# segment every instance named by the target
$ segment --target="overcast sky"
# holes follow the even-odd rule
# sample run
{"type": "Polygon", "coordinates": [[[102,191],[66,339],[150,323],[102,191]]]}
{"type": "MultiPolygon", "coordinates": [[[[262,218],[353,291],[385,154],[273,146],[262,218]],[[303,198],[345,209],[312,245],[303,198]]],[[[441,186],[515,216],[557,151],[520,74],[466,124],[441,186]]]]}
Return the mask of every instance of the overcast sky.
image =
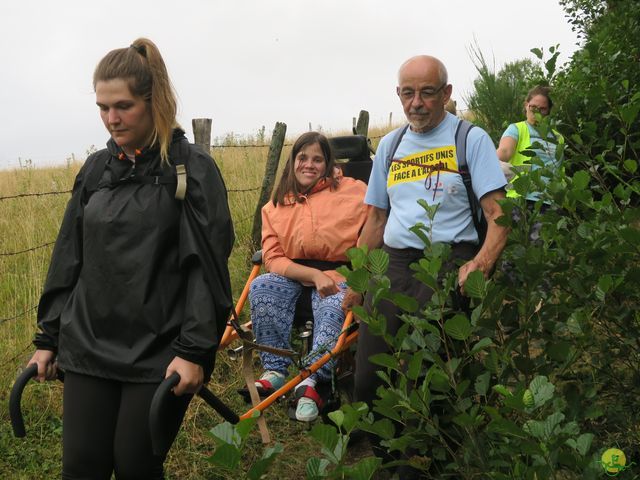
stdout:
{"type": "Polygon", "coordinates": [[[372,125],[385,125],[391,111],[396,121],[403,116],[395,91],[397,69],[404,60],[416,54],[433,54],[445,62],[459,108],[464,106],[464,96],[469,94],[476,74],[468,50],[475,40],[488,60],[494,58],[497,67],[514,60],[533,57],[529,49],[560,44],[563,62],[577,49],[576,39],[557,0],[499,0],[473,1],[451,0],[307,0],[114,0],[102,2],[87,0],[3,0],[0,4],[0,101],[2,124],[0,131],[0,168],[18,167],[18,158],[31,160],[37,166],[62,163],[73,154],[81,159],[92,144],[101,149],[108,137],[99,117],[91,81],[93,70],[101,57],[111,49],[127,46],[136,38],[144,35],[158,44],[179,97],[179,120],[192,141],[191,118],[213,118],[213,137],[223,137],[226,133],[254,134],[264,125],[269,134],[278,120],[287,124],[288,137],[307,131],[309,123],[328,132],[350,129],[352,119],[362,108],[370,112],[372,125]]]}

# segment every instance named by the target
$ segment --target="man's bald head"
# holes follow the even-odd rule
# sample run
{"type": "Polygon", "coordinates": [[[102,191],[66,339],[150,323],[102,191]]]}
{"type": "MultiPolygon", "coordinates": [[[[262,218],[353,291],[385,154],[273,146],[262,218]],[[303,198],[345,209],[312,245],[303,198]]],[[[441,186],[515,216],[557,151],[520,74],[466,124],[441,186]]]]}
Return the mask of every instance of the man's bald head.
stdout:
{"type": "Polygon", "coordinates": [[[402,104],[404,112],[414,132],[426,132],[436,127],[445,117],[445,104],[449,101],[452,91],[452,87],[448,82],[448,75],[444,64],[437,58],[426,55],[421,55],[410,58],[399,67],[397,92],[402,104]]]}
{"type": "Polygon", "coordinates": [[[401,65],[398,71],[398,81],[400,84],[403,73],[418,71],[425,71],[433,69],[437,69],[440,84],[446,84],[448,81],[448,73],[445,66],[438,58],[427,55],[419,55],[410,58],[401,65]]]}

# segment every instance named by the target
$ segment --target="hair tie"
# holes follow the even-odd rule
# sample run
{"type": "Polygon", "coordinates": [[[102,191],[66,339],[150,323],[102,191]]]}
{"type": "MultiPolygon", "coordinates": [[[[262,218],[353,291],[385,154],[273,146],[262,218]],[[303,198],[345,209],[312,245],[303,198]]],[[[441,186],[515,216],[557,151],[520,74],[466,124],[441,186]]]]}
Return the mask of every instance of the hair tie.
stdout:
{"type": "Polygon", "coordinates": [[[146,58],[146,49],[144,45],[138,45],[131,44],[130,47],[137,51],[140,55],[146,58]]]}

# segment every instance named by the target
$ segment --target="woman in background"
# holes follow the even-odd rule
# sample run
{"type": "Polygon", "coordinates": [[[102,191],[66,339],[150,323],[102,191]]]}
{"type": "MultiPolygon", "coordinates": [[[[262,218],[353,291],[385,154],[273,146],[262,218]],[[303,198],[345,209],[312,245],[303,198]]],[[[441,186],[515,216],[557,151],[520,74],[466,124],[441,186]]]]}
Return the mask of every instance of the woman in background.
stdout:
{"type": "MultiPolygon", "coordinates": [[[[557,144],[562,143],[563,139],[558,132],[550,131],[547,138],[542,138],[536,127],[537,123],[536,114],[545,117],[550,114],[553,103],[550,96],[550,87],[538,86],[529,91],[525,99],[524,108],[526,115],[526,120],[516,123],[510,124],[501,137],[497,152],[503,171],[508,180],[512,181],[515,176],[511,167],[530,164],[531,157],[520,153],[525,150],[532,148],[538,158],[543,162],[544,166],[556,169],[560,167],[560,162],[556,157],[557,144]]],[[[535,202],[540,198],[540,192],[530,192],[526,197],[528,201],[535,202]]],[[[517,196],[515,190],[511,189],[507,191],[507,196],[512,197],[517,196]]],[[[535,170],[541,167],[532,163],[531,169],[535,170]]]]}

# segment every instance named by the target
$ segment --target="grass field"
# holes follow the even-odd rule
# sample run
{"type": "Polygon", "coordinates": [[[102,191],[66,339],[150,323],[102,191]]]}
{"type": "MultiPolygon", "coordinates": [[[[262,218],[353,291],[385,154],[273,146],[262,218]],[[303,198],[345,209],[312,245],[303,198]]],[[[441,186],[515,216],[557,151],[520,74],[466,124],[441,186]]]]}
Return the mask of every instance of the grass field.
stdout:
{"type": "MultiPolygon", "coordinates": [[[[10,171],[0,171],[0,302],[0,479],[42,479],[59,477],[61,461],[61,400],[62,384],[58,382],[31,383],[25,391],[22,405],[28,434],[25,439],[14,439],[9,422],[7,404],[12,383],[33,352],[32,340],[36,325],[36,308],[48,266],[50,256],[69,193],[50,193],[69,191],[81,163],[69,163],[64,166],[48,168],[34,168],[30,165],[10,171]]],[[[223,174],[229,193],[229,201],[236,231],[236,243],[230,261],[230,268],[235,298],[239,295],[250,268],[251,247],[250,234],[269,147],[235,146],[214,148],[213,154],[223,174]]],[[[197,397],[189,409],[183,428],[171,451],[166,465],[168,479],[224,479],[238,476],[223,476],[205,460],[215,446],[207,431],[222,420],[197,397]]],[[[307,435],[307,426],[287,419],[285,405],[277,405],[268,410],[267,420],[273,439],[284,443],[285,451],[276,461],[274,478],[304,478],[305,463],[310,456],[319,454],[315,445],[307,435]]],[[[243,384],[239,363],[232,362],[223,354],[219,354],[210,388],[238,412],[245,408],[236,392],[243,384]]],[[[244,459],[248,465],[262,454],[263,448],[257,431],[251,438],[244,459]]],[[[375,142],[388,129],[373,129],[369,132],[375,142]]],[[[286,145],[281,158],[282,165],[291,148],[286,145]]]]}

